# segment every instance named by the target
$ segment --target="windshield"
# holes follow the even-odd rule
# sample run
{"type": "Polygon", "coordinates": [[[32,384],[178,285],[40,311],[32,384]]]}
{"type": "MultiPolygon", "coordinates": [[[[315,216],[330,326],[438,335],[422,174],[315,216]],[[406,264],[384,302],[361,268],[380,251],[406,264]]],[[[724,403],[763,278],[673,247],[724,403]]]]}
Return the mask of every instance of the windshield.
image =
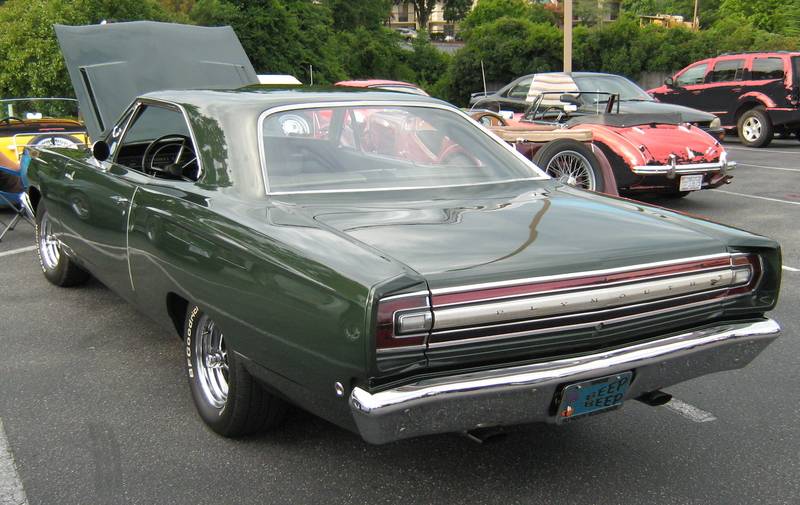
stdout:
{"type": "Polygon", "coordinates": [[[0,118],[8,118],[21,121],[30,120],[35,120],[52,118],[78,120],[78,100],[57,98],[53,99],[43,98],[23,98],[21,99],[12,99],[0,100],[0,118]]]}
{"type": "MultiPolygon", "coordinates": [[[[627,79],[620,76],[606,75],[593,75],[589,76],[575,76],[574,79],[580,91],[585,92],[602,92],[619,95],[620,101],[653,101],[653,98],[635,84],[627,79]]],[[[593,99],[597,101],[604,102],[608,100],[608,96],[595,96],[593,99]]]]}
{"type": "Polygon", "coordinates": [[[495,183],[547,177],[531,163],[503,143],[486,134],[475,124],[455,111],[427,106],[368,105],[364,106],[338,106],[296,109],[272,113],[263,118],[261,126],[263,157],[270,192],[347,191],[424,188],[495,183]]]}

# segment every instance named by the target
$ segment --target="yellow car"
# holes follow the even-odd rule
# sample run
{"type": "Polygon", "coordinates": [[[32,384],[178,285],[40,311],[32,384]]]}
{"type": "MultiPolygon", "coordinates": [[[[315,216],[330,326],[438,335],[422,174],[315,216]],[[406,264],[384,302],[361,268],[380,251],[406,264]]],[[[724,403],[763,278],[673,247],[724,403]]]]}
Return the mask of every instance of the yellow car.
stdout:
{"type": "Polygon", "coordinates": [[[0,100],[0,159],[7,168],[18,169],[20,156],[26,146],[49,147],[84,148],[88,143],[88,138],[84,127],[78,116],[78,105],[76,100],[64,98],[24,98],[0,100]]]}

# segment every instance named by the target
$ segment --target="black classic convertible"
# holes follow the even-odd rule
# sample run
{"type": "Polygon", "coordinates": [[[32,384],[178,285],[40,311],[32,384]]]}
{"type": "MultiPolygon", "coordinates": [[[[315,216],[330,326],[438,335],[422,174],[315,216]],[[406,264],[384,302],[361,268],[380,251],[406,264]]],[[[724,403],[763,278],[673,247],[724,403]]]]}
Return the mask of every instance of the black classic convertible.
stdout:
{"type": "Polygon", "coordinates": [[[433,98],[381,91],[279,90],[252,85],[256,75],[230,28],[203,28],[151,23],[56,28],[94,145],[93,150],[31,149],[29,204],[36,211],[38,251],[45,276],[59,286],[78,284],[90,274],[182,338],[187,377],[200,416],[215,432],[234,437],[276,424],[288,401],[360,434],[367,442],[382,443],[415,436],[529,422],[564,422],[617,408],[631,398],[657,405],[670,397],[659,389],[706,374],[745,366],[779,335],[779,325],[763,315],[776,304],[780,282],[780,249],[773,240],[658,208],[572,188],[547,177],[527,159],[456,108],[433,98]]]}

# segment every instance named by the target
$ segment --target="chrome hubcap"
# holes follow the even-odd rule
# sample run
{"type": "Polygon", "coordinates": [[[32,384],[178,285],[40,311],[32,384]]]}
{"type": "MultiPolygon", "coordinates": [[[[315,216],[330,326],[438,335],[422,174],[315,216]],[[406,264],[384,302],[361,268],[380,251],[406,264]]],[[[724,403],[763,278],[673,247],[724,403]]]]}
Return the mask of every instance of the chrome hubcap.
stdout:
{"type": "Polygon", "coordinates": [[[222,333],[213,321],[203,314],[198,322],[198,331],[194,340],[194,363],[198,376],[198,382],[207,402],[215,408],[220,409],[225,405],[228,394],[228,369],[227,352],[222,333]]]}
{"type": "Polygon", "coordinates": [[[742,129],[742,133],[746,140],[751,141],[756,141],[761,135],[762,129],[762,125],[760,121],[755,117],[749,117],[744,121],[742,129]]]}
{"type": "Polygon", "coordinates": [[[562,151],[552,158],[545,169],[548,174],[563,183],[573,186],[585,189],[592,190],[596,189],[596,181],[594,173],[587,158],[580,153],[575,151],[562,151]]]}
{"type": "Polygon", "coordinates": [[[43,216],[39,225],[39,251],[41,259],[46,269],[52,270],[57,267],[60,257],[60,246],[58,240],[52,235],[52,228],[48,214],[45,213],[43,216]]]}

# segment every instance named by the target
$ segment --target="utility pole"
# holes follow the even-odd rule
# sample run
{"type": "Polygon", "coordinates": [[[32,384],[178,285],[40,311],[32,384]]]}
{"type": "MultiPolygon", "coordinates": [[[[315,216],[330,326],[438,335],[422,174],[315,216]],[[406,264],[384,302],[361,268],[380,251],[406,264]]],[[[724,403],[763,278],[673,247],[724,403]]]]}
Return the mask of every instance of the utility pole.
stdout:
{"type": "Polygon", "coordinates": [[[693,26],[695,30],[699,30],[699,26],[698,11],[699,0],[695,0],[694,3],[694,9],[693,26]]]}
{"type": "Polygon", "coordinates": [[[568,74],[571,74],[572,70],[572,36],[573,14],[573,5],[572,0],[564,0],[564,22],[563,20],[564,28],[563,55],[563,71],[568,74]]]}

